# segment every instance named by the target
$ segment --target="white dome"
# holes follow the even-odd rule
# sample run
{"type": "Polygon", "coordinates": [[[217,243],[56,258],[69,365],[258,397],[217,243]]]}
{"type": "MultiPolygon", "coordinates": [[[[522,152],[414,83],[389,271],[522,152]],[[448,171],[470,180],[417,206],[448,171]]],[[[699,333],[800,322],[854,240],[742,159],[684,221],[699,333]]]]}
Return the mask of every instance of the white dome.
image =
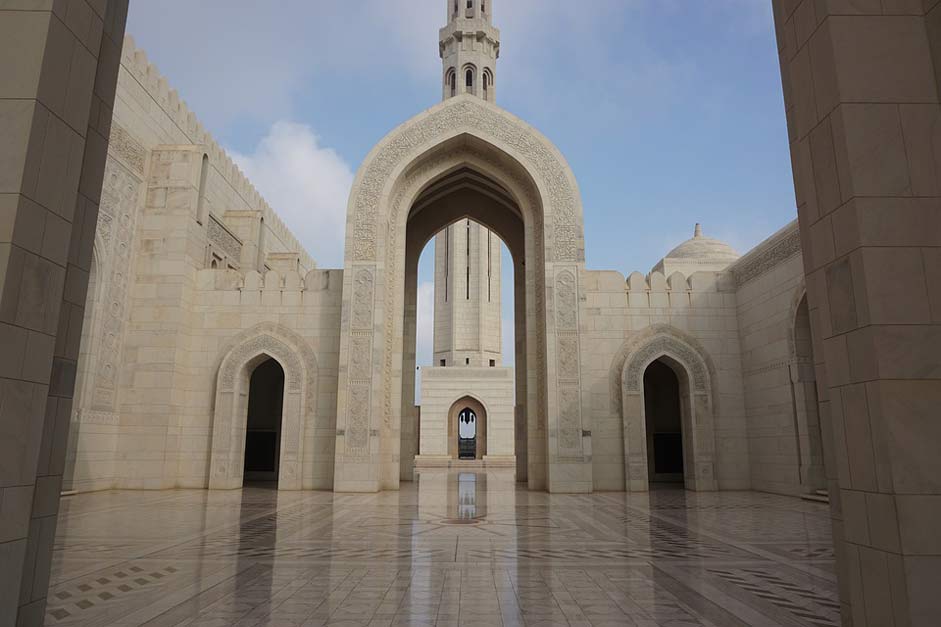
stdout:
{"type": "Polygon", "coordinates": [[[658,271],[668,276],[678,271],[688,276],[697,271],[721,271],[740,258],[740,254],[726,243],[703,235],[701,225],[697,224],[695,228],[694,237],[682,243],[671,251],[654,267],[654,271],[658,271]]]}

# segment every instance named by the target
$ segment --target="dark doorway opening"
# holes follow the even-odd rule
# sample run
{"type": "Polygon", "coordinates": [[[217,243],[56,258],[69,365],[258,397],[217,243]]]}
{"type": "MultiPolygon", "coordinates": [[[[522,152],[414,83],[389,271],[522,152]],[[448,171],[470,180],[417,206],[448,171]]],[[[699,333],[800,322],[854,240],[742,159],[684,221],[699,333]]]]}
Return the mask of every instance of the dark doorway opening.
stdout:
{"type": "Polygon", "coordinates": [[[458,435],[459,439],[458,444],[459,460],[475,460],[477,457],[477,417],[473,410],[466,408],[460,412],[458,419],[458,435]]]}
{"type": "Polygon", "coordinates": [[[647,369],[644,376],[644,397],[646,422],[648,464],[648,475],[651,483],[665,483],[682,484],[684,480],[684,455],[683,446],[681,388],[679,380],[673,369],[661,361],[655,361],[647,369]]]}
{"type": "Polygon", "coordinates": [[[284,385],[284,372],[280,364],[274,359],[269,359],[257,367],[251,376],[249,396],[244,469],[244,481],[249,482],[278,482],[279,469],[284,385]]]}

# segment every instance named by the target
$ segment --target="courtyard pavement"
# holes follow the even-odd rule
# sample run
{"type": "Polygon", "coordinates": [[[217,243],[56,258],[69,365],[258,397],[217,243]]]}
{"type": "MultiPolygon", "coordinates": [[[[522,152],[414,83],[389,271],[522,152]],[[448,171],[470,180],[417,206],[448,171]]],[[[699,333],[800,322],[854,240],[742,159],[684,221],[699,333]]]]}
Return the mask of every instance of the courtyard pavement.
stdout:
{"type": "Polygon", "coordinates": [[[695,493],[669,488],[643,494],[552,495],[525,491],[508,474],[439,472],[425,474],[398,492],[364,495],[311,492],[280,493],[266,485],[234,491],[101,492],[62,499],[46,625],[121,626],[243,626],[546,625],[676,627],[705,624],[720,627],[777,625],[823,627],[840,625],[828,507],[791,498],[746,492],[695,493]]]}

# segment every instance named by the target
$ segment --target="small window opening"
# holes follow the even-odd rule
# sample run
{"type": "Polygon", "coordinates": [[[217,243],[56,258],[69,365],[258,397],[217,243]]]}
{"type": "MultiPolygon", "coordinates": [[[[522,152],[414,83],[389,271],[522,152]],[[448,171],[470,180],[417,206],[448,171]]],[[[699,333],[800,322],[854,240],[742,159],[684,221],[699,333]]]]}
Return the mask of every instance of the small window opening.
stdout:
{"type": "Polygon", "coordinates": [[[206,216],[204,215],[206,211],[206,188],[209,166],[209,156],[204,154],[202,158],[197,203],[196,221],[201,225],[206,224],[206,216]]]}
{"type": "Polygon", "coordinates": [[[493,359],[492,358],[489,362],[491,368],[495,368],[496,366],[496,361],[493,359]]]}
{"type": "Polygon", "coordinates": [[[450,265],[450,228],[445,229],[445,274],[444,297],[444,302],[448,302],[449,281],[450,279],[449,275],[450,265]]]}
{"type": "Polygon", "coordinates": [[[466,72],[466,86],[468,90],[472,90],[474,82],[474,78],[473,71],[469,68],[466,72]]]}
{"type": "Polygon", "coordinates": [[[465,364],[468,365],[470,365],[470,359],[468,358],[465,359],[465,364]]]}
{"type": "Polygon", "coordinates": [[[445,359],[441,359],[440,362],[440,367],[446,367],[446,361],[445,359]]]}

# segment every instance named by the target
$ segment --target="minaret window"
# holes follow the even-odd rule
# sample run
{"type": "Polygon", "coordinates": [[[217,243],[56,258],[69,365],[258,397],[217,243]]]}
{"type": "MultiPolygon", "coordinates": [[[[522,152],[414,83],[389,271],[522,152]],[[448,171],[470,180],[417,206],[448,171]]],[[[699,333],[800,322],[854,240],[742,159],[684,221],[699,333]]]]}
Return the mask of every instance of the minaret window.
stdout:
{"type": "Polygon", "coordinates": [[[470,92],[473,88],[474,82],[474,77],[473,70],[468,69],[465,76],[466,82],[466,86],[470,92]]]}
{"type": "Polygon", "coordinates": [[[456,96],[456,72],[454,68],[450,68],[446,76],[446,83],[450,90],[450,96],[452,97],[456,96]]]}

